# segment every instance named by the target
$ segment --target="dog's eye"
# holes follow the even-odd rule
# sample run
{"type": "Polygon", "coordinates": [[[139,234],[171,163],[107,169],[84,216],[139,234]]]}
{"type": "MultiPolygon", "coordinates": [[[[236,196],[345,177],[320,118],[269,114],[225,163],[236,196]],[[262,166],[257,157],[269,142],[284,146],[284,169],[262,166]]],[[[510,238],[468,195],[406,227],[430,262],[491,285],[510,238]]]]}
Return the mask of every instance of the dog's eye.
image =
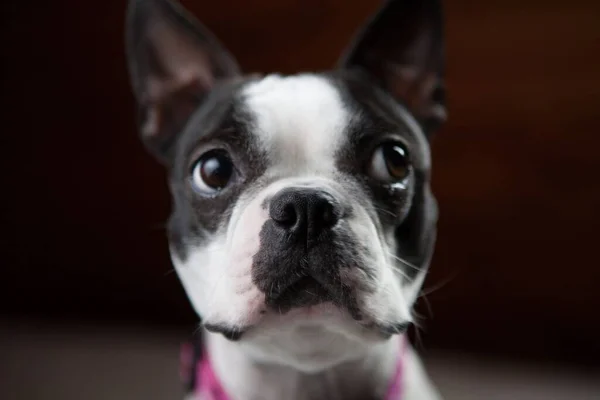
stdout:
{"type": "Polygon", "coordinates": [[[227,186],[234,172],[234,168],[232,162],[224,151],[213,150],[206,153],[197,161],[192,170],[192,184],[195,190],[201,194],[206,195],[213,195],[217,193],[227,186]]]}
{"type": "Polygon", "coordinates": [[[410,172],[410,164],[407,150],[400,142],[386,142],[376,148],[372,155],[368,169],[368,173],[372,178],[385,183],[392,183],[404,181],[408,176],[410,172]]]}

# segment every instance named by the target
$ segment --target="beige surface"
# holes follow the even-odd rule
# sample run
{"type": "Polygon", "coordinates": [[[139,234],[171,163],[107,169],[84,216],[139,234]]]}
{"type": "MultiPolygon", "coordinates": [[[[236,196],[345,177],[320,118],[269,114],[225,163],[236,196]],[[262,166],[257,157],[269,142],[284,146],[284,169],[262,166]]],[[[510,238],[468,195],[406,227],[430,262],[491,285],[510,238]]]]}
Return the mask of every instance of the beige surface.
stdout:
{"type": "MultiPolygon", "coordinates": [[[[152,332],[122,328],[62,327],[28,323],[2,323],[0,327],[0,400],[130,400],[134,399],[155,400],[178,400],[182,398],[178,374],[178,357],[179,341],[186,332],[152,332]]],[[[454,354],[433,354],[427,360],[427,367],[446,400],[495,400],[500,399],[523,400],[600,400],[600,374],[553,366],[538,366],[493,361],[454,354]]]]}

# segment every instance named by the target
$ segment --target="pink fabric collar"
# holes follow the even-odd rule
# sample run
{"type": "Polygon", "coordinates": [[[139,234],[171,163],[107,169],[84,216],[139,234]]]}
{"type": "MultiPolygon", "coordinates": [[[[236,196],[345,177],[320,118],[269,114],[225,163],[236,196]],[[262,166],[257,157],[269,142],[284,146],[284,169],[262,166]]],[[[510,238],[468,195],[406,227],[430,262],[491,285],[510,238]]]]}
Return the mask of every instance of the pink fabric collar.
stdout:
{"type": "MultiPolygon", "coordinates": [[[[193,346],[184,346],[182,349],[182,369],[183,378],[188,380],[188,388],[190,392],[194,393],[195,397],[202,400],[231,400],[227,394],[217,378],[211,365],[210,360],[206,353],[202,357],[199,351],[194,351],[193,346]]],[[[404,361],[407,345],[407,340],[402,337],[401,351],[398,358],[394,374],[388,386],[385,400],[401,400],[403,392],[404,361]]]]}

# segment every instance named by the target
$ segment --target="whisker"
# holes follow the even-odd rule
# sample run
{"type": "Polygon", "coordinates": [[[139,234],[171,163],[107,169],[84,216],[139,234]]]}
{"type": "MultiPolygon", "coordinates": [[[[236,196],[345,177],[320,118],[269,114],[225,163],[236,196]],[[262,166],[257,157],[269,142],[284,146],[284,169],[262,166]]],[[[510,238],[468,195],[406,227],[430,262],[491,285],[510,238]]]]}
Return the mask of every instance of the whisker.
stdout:
{"type": "Polygon", "coordinates": [[[415,341],[414,345],[417,350],[422,351],[424,348],[422,336],[421,334],[422,326],[416,323],[414,323],[415,329],[415,341]]]}
{"type": "Polygon", "coordinates": [[[331,341],[326,347],[326,348],[330,348],[336,341],[338,338],[338,336],[334,336],[331,341]]]}
{"type": "Polygon", "coordinates": [[[447,285],[458,276],[459,272],[460,271],[455,271],[452,276],[449,277],[444,280],[438,284],[430,288],[421,290],[420,296],[424,296],[429,295],[441,289],[447,285]]]}
{"type": "Polygon", "coordinates": [[[431,306],[431,304],[428,298],[426,297],[427,295],[423,293],[422,292],[419,296],[419,298],[423,298],[429,314],[429,318],[433,318],[433,310],[431,306]]]}
{"type": "MultiPolygon", "coordinates": [[[[426,317],[414,309],[411,310],[412,314],[415,318],[419,320],[421,319],[425,319],[426,317]]],[[[415,321],[415,325],[418,325],[418,323],[419,322],[415,321]]]]}
{"type": "Polygon", "coordinates": [[[399,262],[417,271],[421,271],[423,269],[405,260],[400,257],[388,252],[386,252],[388,256],[392,257],[393,258],[399,262]]]}
{"type": "Polygon", "coordinates": [[[392,217],[397,218],[398,216],[398,215],[390,211],[380,207],[374,206],[374,209],[385,213],[392,216],[392,217]]]}
{"type": "Polygon", "coordinates": [[[407,280],[410,280],[410,277],[404,272],[400,269],[396,268],[392,268],[392,271],[399,274],[404,278],[407,280]]]}
{"type": "Polygon", "coordinates": [[[217,288],[223,278],[224,278],[228,268],[224,268],[224,269],[214,284],[211,290],[211,292],[208,298],[208,304],[207,309],[212,309],[213,307],[215,295],[217,288]]]}

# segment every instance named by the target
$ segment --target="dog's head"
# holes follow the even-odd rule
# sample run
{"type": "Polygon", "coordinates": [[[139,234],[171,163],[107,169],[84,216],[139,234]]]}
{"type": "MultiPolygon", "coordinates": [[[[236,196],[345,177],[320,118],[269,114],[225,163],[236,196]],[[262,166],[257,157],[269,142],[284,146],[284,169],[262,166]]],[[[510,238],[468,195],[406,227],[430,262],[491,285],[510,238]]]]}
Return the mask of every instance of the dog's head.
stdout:
{"type": "Polygon", "coordinates": [[[291,76],[242,74],[233,58],[212,35],[177,4],[167,0],[131,0],[128,20],[127,39],[130,73],[139,108],[142,138],[149,150],[167,166],[174,207],[167,229],[173,262],[195,310],[207,328],[249,345],[262,356],[310,369],[349,358],[367,344],[403,332],[412,319],[411,310],[429,264],[435,239],[436,203],[430,191],[430,135],[444,119],[442,19],[438,0],[389,0],[360,33],[335,71],[291,76]]]}

